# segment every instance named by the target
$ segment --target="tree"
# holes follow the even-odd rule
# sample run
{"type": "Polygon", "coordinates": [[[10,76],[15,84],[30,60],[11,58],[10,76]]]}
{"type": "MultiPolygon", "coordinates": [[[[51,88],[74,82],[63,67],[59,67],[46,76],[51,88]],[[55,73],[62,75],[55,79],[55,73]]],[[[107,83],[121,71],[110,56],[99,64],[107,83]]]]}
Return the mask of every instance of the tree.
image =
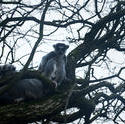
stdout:
{"type": "MultiPolygon", "coordinates": [[[[46,0],[36,1],[33,3],[29,1],[27,2],[20,0],[15,1],[11,0],[9,1],[3,0],[0,2],[1,10],[0,34],[1,36],[0,40],[1,50],[0,57],[2,64],[6,63],[17,64],[25,70],[22,77],[20,78],[40,78],[43,83],[48,86],[52,84],[42,77],[35,70],[35,73],[31,71],[27,77],[26,71],[36,67],[33,62],[36,58],[35,57],[43,49],[43,44],[52,43],[52,41],[64,42],[68,41],[71,46],[76,46],[69,53],[67,56],[67,74],[68,80],[65,81],[63,86],[56,90],[50,86],[51,93],[46,96],[40,101],[36,101],[18,104],[11,104],[0,107],[0,123],[19,123],[23,124],[42,120],[42,123],[49,123],[50,121],[62,123],[69,123],[77,120],[77,123],[83,123],[87,124],[98,121],[104,122],[106,120],[110,120],[115,123],[125,123],[124,116],[125,105],[124,92],[125,94],[124,73],[125,68],[124,59],[124,54],[125,48],[124,44],[125,38],[125,2],[121,0],[101,0],[103,1],[95,0],[46,0]],[[22,52],[24,48],[30,50],[26,53],[22,52]]],[[[18,80],[18,76],[15,77],[11,82],[9,78],[9,84],[18,80]]]]}

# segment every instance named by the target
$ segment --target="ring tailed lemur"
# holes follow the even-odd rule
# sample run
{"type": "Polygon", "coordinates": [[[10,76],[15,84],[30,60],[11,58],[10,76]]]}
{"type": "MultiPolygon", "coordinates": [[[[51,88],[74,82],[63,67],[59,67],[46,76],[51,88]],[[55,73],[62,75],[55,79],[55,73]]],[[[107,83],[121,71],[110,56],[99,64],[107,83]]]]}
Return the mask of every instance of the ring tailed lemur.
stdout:
{"type": "MultiPolygon", "coordinates": [[[[33,78],[35,79],[31,78],[33,79],[21,79],[13,84],[10,88],[7,89],[4,93],[0,94],[0,104],[7,104],[17,102],[25,101],[38,100],[42,98],[44,94],[43,95],[43,90],[44,90],[42,82],[40,80],[33,78]]],[[[0,65],[0,79],[1,79],[6,76],[13,74],[15,74],[16,70],[15,66],[14,66],[11,64],[6,64],[4,65],[0,65]]],[[[3,85],[0,85],[0,90],[1,90],[6,86],[8,85],[9,81],[3,85]]]]}
{"type": "Polygon", "coordinates": [[[66,68],[65,70],[66,62],[66,57],[65,53],[66,51],[69,47],[69,46],[62,43],[58,43],[53,46],[54,47],[54,51],[53,51],[49,53],[43,57],[39,67],[39,69],[43,75],[44,75],[50,79],[50,81],[51,79],[54,84],[55,82],[56,87],[62,83],[62,82],[66,77],[66,68]]]}
{"type": "Polygon", "coordinates": [[[14,73],[16,71],[16,67],[11,64],[6,64],[4,65],[0,65],[0,78],[4,77],[5,76],[10,74],[10,75],[14,73]]]}

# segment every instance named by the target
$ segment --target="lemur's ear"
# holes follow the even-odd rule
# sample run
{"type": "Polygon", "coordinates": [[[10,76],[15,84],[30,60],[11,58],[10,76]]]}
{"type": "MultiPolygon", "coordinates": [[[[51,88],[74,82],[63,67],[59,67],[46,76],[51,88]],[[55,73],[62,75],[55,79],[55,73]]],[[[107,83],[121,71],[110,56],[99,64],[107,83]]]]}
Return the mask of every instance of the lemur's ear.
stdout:
{"type": "Polygon", "coordinates": [[[53,47],[56,48],[56,44],[54,44],[53,47]]]}
{"type": "Polygon", "coordinates": [[[69,45],[66,45],[66,49],[70,48],[69,47],[69,45]]]}

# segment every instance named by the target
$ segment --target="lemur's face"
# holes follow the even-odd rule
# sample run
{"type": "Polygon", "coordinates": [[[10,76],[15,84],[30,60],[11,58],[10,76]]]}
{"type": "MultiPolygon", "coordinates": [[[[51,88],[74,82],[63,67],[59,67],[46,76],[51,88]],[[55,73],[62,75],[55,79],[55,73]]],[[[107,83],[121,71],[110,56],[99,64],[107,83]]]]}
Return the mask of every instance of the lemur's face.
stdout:
{"type": "Polygon", "coordinates": [[[57,55],[64,55],[66,51],[69,47],[69,46],[62,43],[57,43],[59,44],[55,44],[54,47],[55,51],[57,55]]]}

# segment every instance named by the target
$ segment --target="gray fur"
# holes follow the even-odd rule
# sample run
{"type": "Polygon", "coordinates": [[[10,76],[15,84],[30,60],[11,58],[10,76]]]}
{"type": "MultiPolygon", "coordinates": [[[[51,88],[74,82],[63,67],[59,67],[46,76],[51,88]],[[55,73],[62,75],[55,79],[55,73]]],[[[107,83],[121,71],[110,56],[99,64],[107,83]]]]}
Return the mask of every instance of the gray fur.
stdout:
{"type": "Polygon", "coordinates": [[[14,66],[11,64],[7,64],[3,65],[0,65],[0,78],[2,78],[4,76],[14,73],[16,69],[15,66],[14,66]]]}
{"type": "Polygon", "coordinates": [[[43,96],[43,87],[42,82],[37,79],[22,79],[24,80],[19,80],[21,81],[17,82],[11,87],[1,95],[0,96],[0,103],[10,103],[23,101],[38,100],[42,98],[43,96]]]}
{"type": "MultiPolygon", "coordinates": [[[[43,91],[44,93],[43,88],[44,90],[43,85],[41,81],[37,79],[23,79],[19,81],[14,83],[9,89],[2,94],[0,96],[0,104],[6,104],[10,103],[23,101],[38,100],[42,98],[43,96],[43,91]]],[[[10,74],[14,74],[15,71],[16,73],[15,67],[13,65],[9,64],[4,64],[6,65],[1,65],[0,68],[0,78],[2,78],[7,75],[10,74]]],[[[5,84],[0,86],[0,90],[4,88],[7,84],[5,84]]]]}
{"type": "Polygon", "coordinates": [[[39,69],[42,73],[44,75],[50,79],[51,80],[58,83],[56,84],[59,85],[60,85],[66,77],[66,68],[65,70],[66,64],[66,58],[65,53],[69,46],[64,44],[58,43],[59,44],[55,44],[54,47],[55,50],[51,52],[43,57],[39,67],[39,69]]]}

